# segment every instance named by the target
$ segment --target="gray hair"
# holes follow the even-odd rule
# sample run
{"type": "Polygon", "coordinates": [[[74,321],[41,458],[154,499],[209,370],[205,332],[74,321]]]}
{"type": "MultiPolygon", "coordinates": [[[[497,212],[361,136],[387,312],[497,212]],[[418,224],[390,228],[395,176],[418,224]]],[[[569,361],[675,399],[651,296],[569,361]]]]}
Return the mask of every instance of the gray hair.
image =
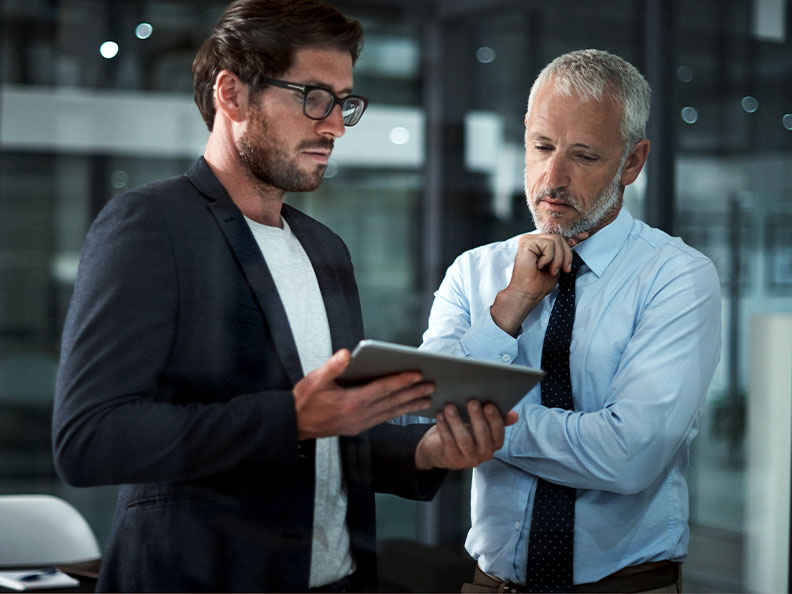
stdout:
{"type": "Polygon", "coordinates": [[[602,101],[607,92],[622,108],[621,133],[625,143],[625,152],[629,151],[635,144],[646,137],[646,127],[650,110],[651,90],[646,80],[634,66],[622,58],[602,50],[586,49],[571,52],[558,57],[550,63],[540,72],[531,89],[527,109],[529,114],[538,89],[546,82],[551,80],[557,92],[569,97],[574,93],[586,100],[602,101]]]}

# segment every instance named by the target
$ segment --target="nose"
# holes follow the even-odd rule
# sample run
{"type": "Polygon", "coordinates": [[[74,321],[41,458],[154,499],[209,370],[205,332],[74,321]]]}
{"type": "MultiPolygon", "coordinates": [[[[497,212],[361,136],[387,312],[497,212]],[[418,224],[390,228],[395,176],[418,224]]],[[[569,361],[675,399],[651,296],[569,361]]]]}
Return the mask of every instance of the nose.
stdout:
{"type": "Polygon", "coordinates": [[[568,186],[570,182],[568,165],[564,156],[557,153],[547,160],[547,167],[545,173],[545,182],[548,188],[556,189],[557,188],[564,188],[568,186]]]}
{"type": "Polygon", "coordinates": [[[333,138],[338,138],[344,135],[346,129],[344,125],[343,118],[340,105],[336,104],[326,118],[317,121],[317,128],[320,134],[333,138]]]}

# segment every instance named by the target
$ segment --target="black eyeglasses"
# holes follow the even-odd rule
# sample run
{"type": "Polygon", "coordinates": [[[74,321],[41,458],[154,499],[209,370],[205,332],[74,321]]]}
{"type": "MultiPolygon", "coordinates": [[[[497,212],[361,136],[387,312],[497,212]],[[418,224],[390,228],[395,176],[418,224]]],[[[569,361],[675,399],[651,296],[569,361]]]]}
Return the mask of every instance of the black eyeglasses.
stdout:
{"type": "Polygon", "coordinates": [[[310,85],[302,85],[272,78],[263,78],[262,81],[266,84],[300,92],[303,97],[303,109],[304,115],[313,120],[321,120],[328,117],[336,104],[340,105],[344,124],[349,127],[353,126],[359,121],[367,106],[368,100],[363,96],[349,95],[342,98],[337,96],[326,88],[310,85]]]}

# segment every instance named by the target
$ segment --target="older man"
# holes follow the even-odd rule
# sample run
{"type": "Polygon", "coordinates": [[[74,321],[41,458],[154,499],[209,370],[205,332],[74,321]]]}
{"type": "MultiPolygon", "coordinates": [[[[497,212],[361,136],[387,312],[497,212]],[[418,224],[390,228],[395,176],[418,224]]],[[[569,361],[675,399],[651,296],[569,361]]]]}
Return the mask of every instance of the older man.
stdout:
{"type": "Polygon", "coordinates": [[[636,180],[650,152],[645,130],[650,104],[650,88],[639,72],[625,60],[603,51],[583,50],[560,56],[542,71],[531,90],[525,122],[525,189],[537,231],[467,251],[454,262],[437,292],[422,348],[543,368],[548,374],[516,407],[521,420],[507,429],[504,448],[473,472],[472,525],[465,546],[479,564],[473,581],[463,591],[678,591],[689,539],[686,473],[689,446],[697,431],[697,420],[720,353],[720,285],[712,262],[683,242],[634,219],[622,203],[624,188],[636,180]]]}

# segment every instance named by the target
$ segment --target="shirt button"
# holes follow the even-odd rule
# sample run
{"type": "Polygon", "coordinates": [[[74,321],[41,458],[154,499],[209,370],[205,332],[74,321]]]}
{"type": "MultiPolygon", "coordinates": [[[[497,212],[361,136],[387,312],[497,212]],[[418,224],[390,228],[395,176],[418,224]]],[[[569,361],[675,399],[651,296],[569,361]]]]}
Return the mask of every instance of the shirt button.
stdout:
{"type": "Polygon", "coordinates": [[[521,525],[521,523],[516,521],[514,523],[514,528],[515,530],[519,530],[521,525]]]}
{"type": "Polygon", "coordinates": [[[502,356],[502,360],[505,362],[507,362],[511,360],[511,355],[507,353],[504,353],[502,356]]]}

